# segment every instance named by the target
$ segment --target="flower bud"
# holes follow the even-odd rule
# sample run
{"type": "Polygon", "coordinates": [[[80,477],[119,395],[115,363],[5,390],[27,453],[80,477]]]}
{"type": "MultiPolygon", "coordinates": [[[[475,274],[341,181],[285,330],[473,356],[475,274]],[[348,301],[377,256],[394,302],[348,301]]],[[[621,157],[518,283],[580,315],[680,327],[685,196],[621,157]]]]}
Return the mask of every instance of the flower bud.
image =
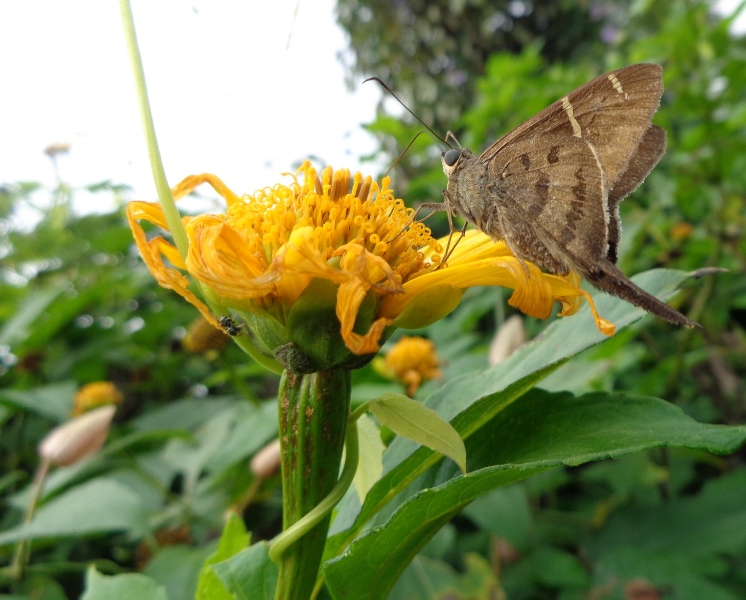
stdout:
{"type": "Polygon", "coordinates": [[[88,412],[81,416],[74,418],[51,431],[41,442],[38,450],[41,457],[53,464],[59,466],[71,465],[96,452],[102,447],[108,435],[109,429],[116,407],[111,404],[88,412]]]}
{"type": "Polygon", "coordinates": [[[280,441],[278,437],[256,453],[250,463],[250,470],[255,477],[264,479],[272,475],[278,471],[280,467],[281,452],[280,441]]]}
{"type": "Polygon", "coordinates": [[[493,366],[503,361],[527,341],[522,317],[518,315],[513,315],[505,321],[496,334],[490,346],[489,357],[489,364],[493,366]]]}

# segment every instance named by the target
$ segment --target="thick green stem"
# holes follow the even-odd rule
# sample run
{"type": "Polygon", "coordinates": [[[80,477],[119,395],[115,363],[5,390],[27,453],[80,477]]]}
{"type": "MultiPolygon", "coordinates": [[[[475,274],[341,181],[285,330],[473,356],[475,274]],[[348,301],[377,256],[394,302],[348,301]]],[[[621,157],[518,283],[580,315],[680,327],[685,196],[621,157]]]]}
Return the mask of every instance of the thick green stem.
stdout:
{"type": "MultiPolygon", "coordinates": [[[[345,369],[333,369],[302,375],[286,372],[283,376],[279,394],[279,425],[282,450],[283,510],[283,526],[286,530],[313,509],[330,493],[337,484],[349,412],[350,392],[350,372],[345,369]]],[[[284,551],[281,558],[276,600],[306,600],[310,597],[317,577],[329,526],[329,514],[306,534],[284,551]]]]}

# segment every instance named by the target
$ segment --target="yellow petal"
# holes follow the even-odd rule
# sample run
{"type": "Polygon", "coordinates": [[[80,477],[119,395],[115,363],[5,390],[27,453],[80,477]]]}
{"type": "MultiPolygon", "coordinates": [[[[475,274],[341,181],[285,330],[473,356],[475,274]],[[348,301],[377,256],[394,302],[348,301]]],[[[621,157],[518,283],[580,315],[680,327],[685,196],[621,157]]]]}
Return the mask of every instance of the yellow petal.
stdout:
{"type": "Polygon", "coordinates": [[[215,326],[221,327],[207,306],[192,292],[188,289],[189,281],[181,272],[164,264],[163,256],[167,257],[173,263],[182,267],[183,263],[177,250],[160,236],[147,241],[145,233],[139,223],[139,219],[144,219],[160,225],[161,219],[165,222],[160,206],[149,203],[137,202],[132,202],[127,205],[127,217],[136,243],[144,261],[155,278],[162,287],[174,290],[197,308],[203,316],[215,326]]]}
{"type": "Polygon", "coordinates": [[[550,314],[553,301],[551,287],[544,281],[542,272],[531,263],[525,263],[511,256],[499,258],[491,258],[455,265],[449,261],[449,266],[422,275],[403,284],[404,294],[387,296],[382,301],[381,315],[392,319],[397,317],[411,300],[425,290],[436,285],[449,285],[458,289],[482,285],[497,285],[516,289],[509,302],[527,314],[541,318],[545,318],[550,314]]]}
{"type": "Polygon", "coordinates": [[[428,288],[411,298],[403,310],[395,319],[394,324],[398,327],[406,329],[416,329],[428,326],[446,316],[456,309],[463,296],[463,290],[450,285],[440,284],[428,288]]]}
{"type": "Polygon", "coordinates": [[[310,226],[306,226],[295,229],[291,233],[289,239],[277,253],[272,262],[272,269],[280,276],[276,285],[277,295],[285,301],[292,303],[299,297],[312,278],[317,277],[339,283],[345,281],[349,278],[340,270],[331,266],[321,254],[316,240],[314,228],[310,226]]]}
{"type": "Polygon", "coordinates": [[[580,286],[580,276],[573,272],[565,276],[559,276],[547,275],[545,276],[552,288],[554,296],[562,303],[562,309],[558,316],[569,316],[577,312],[581,304],[580,297],[582,297],[586,300],[593,315],[596,326],[604,335],[613,336],[616,328],[614,324],[603,318],[599,315],[592,297],[584,290],[580,286]]]}
{"type": "Polygon", "coordinates": [[[362,335],[354,332],[353,328],[362,302],[366,295],[369,288],[361,279],[352,279],[340,286],[337,297],[336,313],[341,325],[341,334],[346,346],[355,354],[360,355],[379,351],[380,347],[379,342],[384,329],[391,323],[391,319],[381,318],[374,321],[367,333],[362,335]]]}
{"type": "Polygon", "coordinates": [[[228,206],[240,201],[240,198],[221,181],[217,176],[207,173],[189,176],[172,188],[172,193],[177,200],[185,196],[190,193],[200,185],[208,182],[219,195],[225,199],[228,206]]]}
{"type": "Polygon", "coordinates": [[[203,215],[192,220],[187,226],[187,233],[190,242],[186,265],[189,272],[212,288],[219,296],[238,300],[260,297],[273,291],[275,283],[279,280],[279,274],[265,267],[260,260],[246,251],[247,246],[241,234],[227,224],[221,216],[213,215],[203,215]]]}
{"type": "MultiPolygon", "coordinates": [[[[488,235],[475,229],[466,232],[462,239],[459,234],[453,234],[451,241],[451,246],[456,245],[447,262],[449,266],[471,263],[478,260],[489,258],[512,256],[511,252],[504,242],[492,240],[488,235]]],[[[438,246],[444,250],[448,243],[449,236],[438,239],[438,246]]],[[[433,249],[425,253],[426,259],[433,253],[433,249]]]]}

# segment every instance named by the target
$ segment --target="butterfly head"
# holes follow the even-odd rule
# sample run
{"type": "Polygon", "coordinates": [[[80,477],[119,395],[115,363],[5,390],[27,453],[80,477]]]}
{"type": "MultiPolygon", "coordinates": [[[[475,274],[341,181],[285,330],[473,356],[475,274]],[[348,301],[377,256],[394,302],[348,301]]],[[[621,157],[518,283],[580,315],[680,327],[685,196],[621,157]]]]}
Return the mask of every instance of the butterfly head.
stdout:
{"type": "Polygon", "coordinates": [[[449,179],[454,175],[474,162],[478,158],[467,148],[459,148],[457,149],[451,149],[442,153],[441,158],[443,170],[446,175],[449,179]]]}
{"type": "Polygon", "coordinates": [[[453,173],[458,170],[462,162],[464,155],[464,149],[459,148],[457,149],[451,149],[442,153],[441,157],[443,169],[446,176],[450,178],[453,173]]]}

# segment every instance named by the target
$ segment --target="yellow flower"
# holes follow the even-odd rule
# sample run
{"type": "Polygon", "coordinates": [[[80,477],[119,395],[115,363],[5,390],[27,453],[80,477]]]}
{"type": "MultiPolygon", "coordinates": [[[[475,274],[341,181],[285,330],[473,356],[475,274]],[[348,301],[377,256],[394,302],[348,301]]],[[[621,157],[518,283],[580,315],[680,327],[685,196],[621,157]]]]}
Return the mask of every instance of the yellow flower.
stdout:
{"type": "Polygon", "coordinates": [[[112,382],[104,381],[89,383],[81,387],[76,394],[73,407],[72,416],[77,416],[99,407],[107,405],[120,405],[123,400],[122,394],[112,382]]]}
{"type": "Polygon", "coordinates": [[[672,239],[678,241],[688,239],[693,234],[694,228],[690,223],[684,222],[679,222],[674,225],[671,230],[670,234],[672,239]]]}
{"type": "Polygon", "coordinates": [[[394,376],[407,386],[407,392],[408,396],[414,396],[421,384],[428,380],[442,378],[442,374],[434,343],[430,340],[416,336],[402,336],[386,355],[385,362],[386,371],[394,376]]]}
{"type": "MultiPolygon", "coordinates": [[[[376,352],[395,327],[420,328],[445,316],[457,306],[464,289],[476,285],[500,285],[516,289],[508,302],[529,315],[548,318],[555,300],[562,302],[562,316],[574,313],[580,305],[580,295],[589,298],[579,287],[578,276],[561,277],[544,274],[534,265],[514,258],[504,244],[493,242],[481,232],[470,232],[459,244],[446,265],[439,269],[444,241],[432,238],[429,229],[419,222],[412,223],[412,211],[393,195],[388,177],[379,184],[368,177],[327,167],[320,174],[306,161],[288,185],[277,184],[240,199],[214,175],[206,174],[188,177],[173,189],[175,198],[182,197],[204,182],[210,184],[227,202],[227,213],[183,217],[190,248],[184,261],[174,246],[159,236],[148,239],[138,221],[144,220],[168,230],[163,210],[155,203],[133,202],[128,205],[128,219],[144,261],[162,286],[173,289],[195,305],[216,328],[219,318],[191,291],[184,270],[202,283],[211,299],[234,310],[247,321],[252,339],[264,353],[277,356],[287,346],[308,352],[318,367],[327,368],[344,360],[336,345],[323,341],[332,327],[343,342],[345,352],[360,356],[376,352]]],[[[611,324],[597,317],[598,326],[608,333],[614,332],[611,324]]]]}

